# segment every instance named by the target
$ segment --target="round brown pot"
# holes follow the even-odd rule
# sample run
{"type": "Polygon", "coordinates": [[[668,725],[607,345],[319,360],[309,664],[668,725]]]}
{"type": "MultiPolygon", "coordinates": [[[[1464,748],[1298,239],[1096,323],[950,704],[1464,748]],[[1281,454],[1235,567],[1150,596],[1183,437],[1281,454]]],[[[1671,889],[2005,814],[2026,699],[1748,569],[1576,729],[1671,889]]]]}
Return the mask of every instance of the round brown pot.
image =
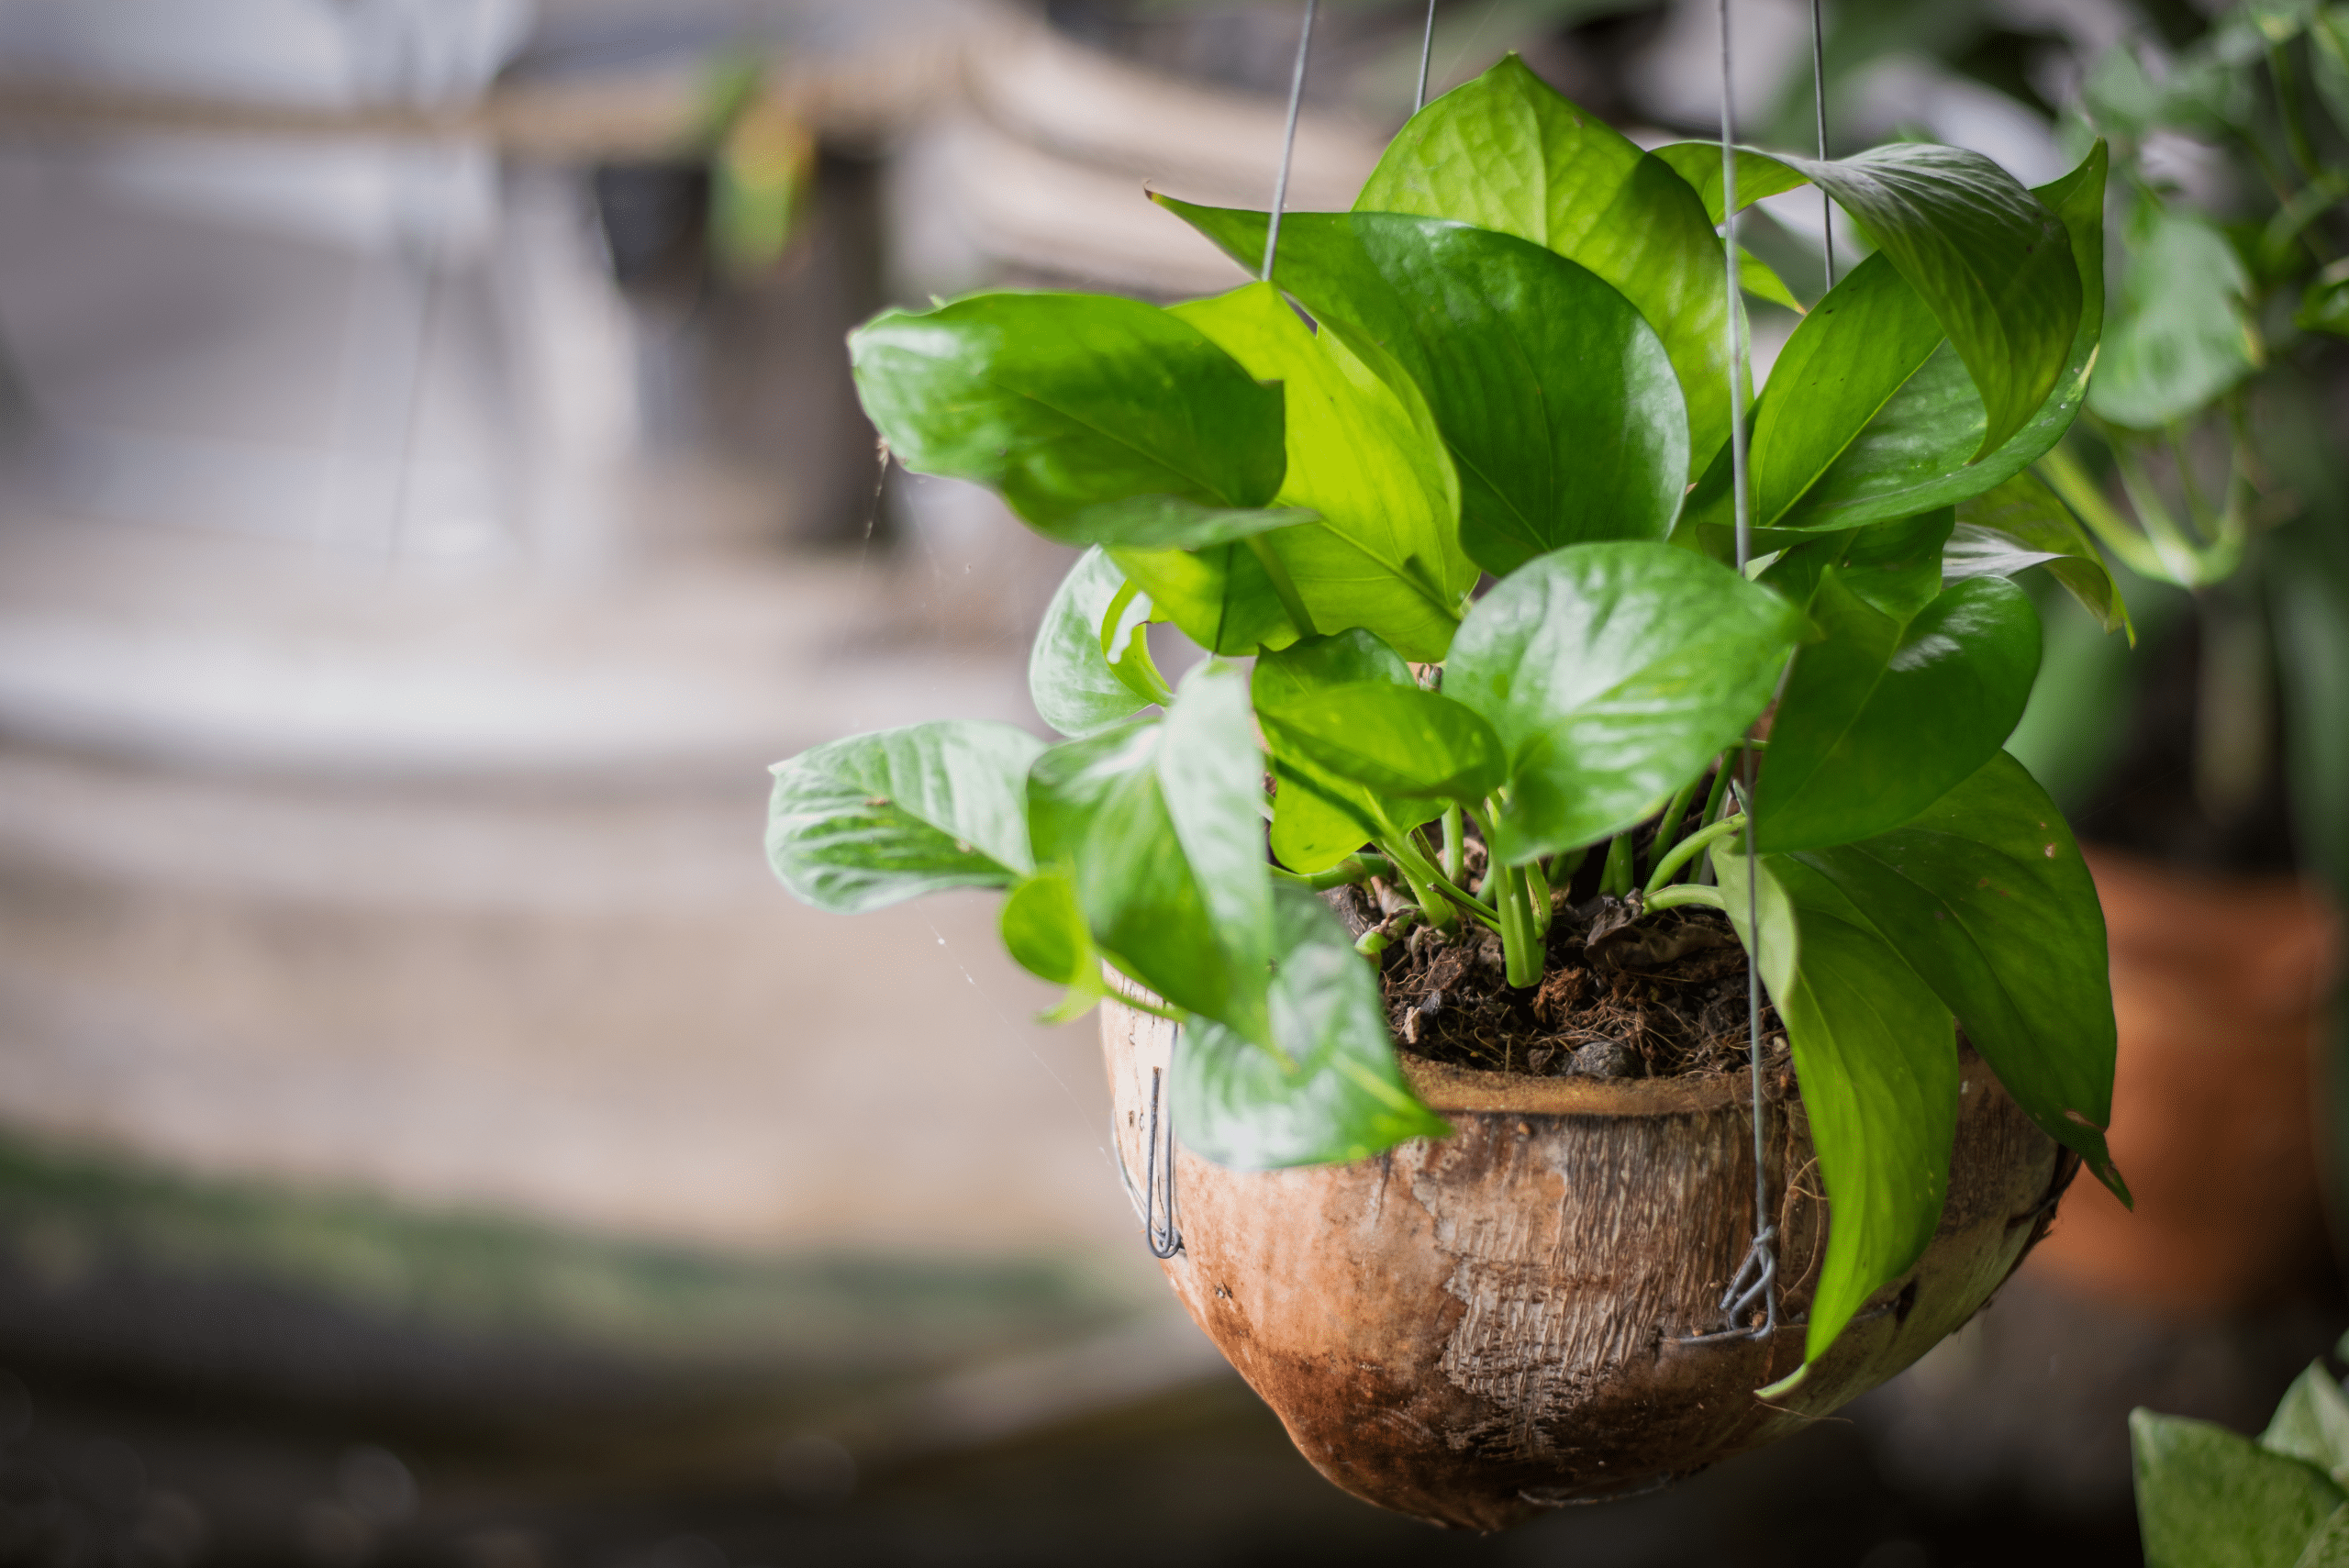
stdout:
{"type": "MultiPolygon", "coordinates": [[[[1977,1311],[2033,1241],[2071,1165],[1968,1051],[1947,1205],[1935,1238],[1915,1269],[1875,1297],[1799,1387],[1770,1405],[1753,1395],[1801,1363],[1804,1314],[1825,1244],[1825,1211],[1800,1100],[1787,1079],[1765,1086],[1766,1163],[1777,1202],[1787,1324],[1771,1340],[1683,1343],[1720,1326],[1719,1297],[1746,1252],[1754,1182],[1745,1076],[1655,1080],[1535,1079],[1404,1060],[1414,1089],[1456,1129],[1450,1139],[1410,1140],[1371,1161],[1270,1172],[1233,1172],[1181,1151],[1174,1166],[1183,1250],[1163,1265],[1178,1297],[1325,1477],[1361,1498],[1442,1525],[1493,1530],[1561,1504],[1639,1493],[1786,1435],[1897,1373],[1977,1311]]],[[[1111,1004],[1102,1016],[1120,1159],[1141,1179],[1153,1074],[1167,1067],[1174,1026],[1111,1004]]]]}
{"type": "Polygon", "coordinates": [[[2120,1047],[2109,1145],[2137,1201],[2132,1214],[2095,1182],[2081,1182],[2065,1199],[2058,1226],[2032,1264],[2033,1274],[2078,1295],[2187,1318],[2211,1318],[2263,1305],[2308,1282],[2330,1262],[2317,1157],[2318,1072],[2315,1051],[2342,945],[2338,918],[2311,884],[2297,879],[2194,876],[2106,849],[2086,850],[2106,917],[2120,1047]]]}

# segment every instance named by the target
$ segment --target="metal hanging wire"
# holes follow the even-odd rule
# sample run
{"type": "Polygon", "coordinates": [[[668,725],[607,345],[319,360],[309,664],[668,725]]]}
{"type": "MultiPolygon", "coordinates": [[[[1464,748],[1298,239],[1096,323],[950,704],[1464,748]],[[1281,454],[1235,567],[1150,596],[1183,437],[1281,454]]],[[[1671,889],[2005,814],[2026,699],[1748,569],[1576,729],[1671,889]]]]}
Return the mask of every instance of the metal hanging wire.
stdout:
{"type": "Polygon", "coordinates": [[[1427,96],[1437,0],[1430,0],[1427,7],[1413,107],[1414,117],[1424,107],[1427,96]]]}
{"type": "Polygon", "coordinates": [[[1274,275],[1280,229],[1285,207],[1308,61],[1319,0],[1306,0],[1287,109],[1282,154],[1275,189],[1260,278],[1269,283],[1274,275]]]}
{"type": "MultiPolygon", "coordinates": [[[[1822,162],[1829,158],[1824,80],[1822,0],[1810,0],[1810,15],[1817,157],[1822,162]]],[[[1832,199],[1822,187],[1820,194],[1826,286],[1831,291],[1837,280],[1832,228],[1832,199]]]]}
{"type": "Polygon", "coordinates": [[[1138,1189],[1130,1169],[1118,1145],[1116,1117],[1112,1112],[1112,1162],[1138,1217],[1143,1221],[1146,1242],[1153,1257],[1164,1262],[1185,1251],[1177,1214],[1174,1174],[1175,1152],[1171,1110],[1162,1112],[1163,1070],[1152,1068],[1149,1115],[1144,1132],[1145,1172],[1142,1184],[1138,1189]]]}

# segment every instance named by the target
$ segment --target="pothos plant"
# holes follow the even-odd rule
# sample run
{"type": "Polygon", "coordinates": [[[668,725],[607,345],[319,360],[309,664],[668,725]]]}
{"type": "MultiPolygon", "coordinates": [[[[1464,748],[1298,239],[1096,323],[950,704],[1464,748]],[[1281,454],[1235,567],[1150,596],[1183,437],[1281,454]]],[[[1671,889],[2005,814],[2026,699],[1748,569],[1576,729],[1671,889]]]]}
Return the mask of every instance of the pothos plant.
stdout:
{"type": "MultiPolygon", "coordinates": [[[[935,889],[1004,888],[1001,934],[1018,962],[1068,991],[1052,1017],[1074,1018],[1106,995],[1105,966],[1134,983],[1121,1002],[1181,1022],[1170,1080],[1174,1123],[1197,1154],[1248,1168],[1349,1160],[1447,1129],[1409,1090],[1384,1021],[1378,975],[1316,892],[1377,876],[1438,941],[1497,930],[1510,985],[1541,981],[1554,894],[1586,856],[1635,913],[1704,904],[1733,920],[1783,1018],[1831,1206],[1831,1237],[1809,1311],[1809,1358],[1928,1244],[1946,1188],[1961,1084],[1953,1017],[2034,1119],[2121,1191],[2105,1147],[2114,1040],[2100,908],[2065,820],[2001,744],[2024,706],[2040,655],[2035,613],[2010,574],[2045,562],[2100,608],[2112,601],[2094,550],[2061,513],[2005,504],[2080,405],[2101,326],[2103,150],[2035,193],[1969,151],[1895,145],[1834,163],[1739,151],[1740,203],[1812,182],[1840,202],[1876,246],[1799,324],[1751,413],[1752,565],[1732,567],[1731,344],[1719,146],[1688,142],[1647,152],[1552,91],[1512,56],[1410,120],[1348,211],[1282,216],[1272,279],[1166,308],[1099,295],[988,293],[874,319],[850,339],[863,405],[906,467],[989,484],[1039,533],[1085,550],[1048,608],[1030,665],[1032,697],[1059,744],[996,722],[943,721],[829,743],[777,766],[768,849],[785,884],[822,908],[859,912],[935,889]],[[1169,620],[1211,655],[1173,687],[1153,665],[1145,631],[1169,620]],[[1767,747],[1751,795],[1723,789],[1725,755],[1767,747]],[[1472,829],[1487,849],[1475,886],[1462,846],[1472,829]]],[[[1252,269],[1266,255],[1269,214],[1159,201],[1252,269]]],[[[1785,285],[1747,256],[1742,288],[1784,299],[1785,285]]]]}

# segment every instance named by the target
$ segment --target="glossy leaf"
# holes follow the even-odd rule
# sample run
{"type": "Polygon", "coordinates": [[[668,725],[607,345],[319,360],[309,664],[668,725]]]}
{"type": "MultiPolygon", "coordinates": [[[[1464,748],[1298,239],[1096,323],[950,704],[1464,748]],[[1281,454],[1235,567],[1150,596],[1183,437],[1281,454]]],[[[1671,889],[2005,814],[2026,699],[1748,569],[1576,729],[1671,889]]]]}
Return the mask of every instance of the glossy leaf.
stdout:
{"type": "Polygon", "coordinates": [[[2040,662],[2040,628],[2035,611],[2023,591],[1999,577],[1972,578],[1949,587],[1905,624],[1859,599],[1831,567],[1823,574],[1809,606],[1811,618],[1826,636],[1799,649],[1771,728],[1770,749],[1754,794],[1759,842],[1765,853],[1813,849],[1872,837],[1903,823],[1975,773],[1997,753],[2021,716],[2040,662]]]}
{"type": "MultiPolygon", "coordinates": [[[[1693,140],[1659,145],[1652,154],[1669,165],[1696,191],[1705,208],[1709,224],[1718,226],[1724,217],[1722,162],[1720,142],[1693,140]]],[[[1804,174],[1786,161],[1753,150],[1739,149],[1736,153],[1738,206],[1741,211],[1766,197],[1798,188],[1807,182],[1804,174]]]]}
{"type": "Polygon", "coordinates": [[[2140,1528],[2148,1568],[2293,1568],[2306,1547],[2345,1499],[2341,1488],[2309,1464],[2267,1451],[2251,1440],[2208,1422],[2156,1414],[2142,1408],[2132,1412],[2130,1423],[2140,1528]]]}
{"type": "Polygon", "coordinates": [[[1173,307],[1173,313],[1197,327],[1260,380],[1282,383],[1286,397],[1286,475],[1275,503],[1317,513],[1320,520],[1282,531],[1265,540],[1285,567],[1313,629],[1323,633],[1365,626],[1415,660],[1442,660],[1479,573],[1458,544],[1459,484],[1431,417],[1407,378],[1397,386],[1382,380],[1330,333],[1312,331],[1270,284],[1253,284],[1220,296],[1173,307]]]}
{"type": "Polygon", "coordinates": [[[1786,528],[1820,529],[1855,527],[1919,514],[1981,494],[2021,471],[2053,447],[2073,422],[2097,361],[2103,315],[2103,197],[2106,155],[2101,142],[2074,172],[2036,192],[2068,231],[2084,299],[2077,331],[2054,389],[2018,433],[1989,455],[1976,458],[1987,423],[1982,399],[1964,363],[1945,343],[1898,389],[1796,505],[1781,517],[1759,520],[1786,528]]]}
{"type": "Polygon", "coordinates": [[[953,886],[1004,886],[1032,869],[1024,805],[1024,778],[1043,744],[1023,731],[991,720],[948,720],[850,738],[818,747],[775,766],[766,844],[771,865],[787,888],[808,904],[838,913],[859,913],[953,886]]]}
{"type": "Polygon", "coordinates": [[[1262,384],[1196,328],[1163,311],[1135,301],[1097,295],[982,293],[922,312],[887,311],[851,335],[851,358],[862,402],[898,459],[912,470],[989,484],[1038,531],[1068,543],[1117,542],[1154,549],[1217,542],[1292,520],[1257,515],[1279,490],[1285,467],[1281,390],[1262,384]]]}
{"type": "Polygon", "coordinates": [[[2063,816],[2021,764],[2002,753],[1905,825],[1872,839],[1793,857],[1834,882],[1950,1007],[2015,1099],[2050,1136],[2074,1150],[2125,1203],[2129,1195],[2106,1148],[2116,1046],[2104,922],[2093,882],[2063,816]]]}
{"type": "MultiPolygon", "coordinates": [[[[1267,725],[1266,740],[1278,783],[1270,840],[1275,855],[1285,866],[1306,874],[1327,869],[1391,828],[1404,830],[1433,817],[1441,807],[1437,802],[1393,799],[1330,772],[1286,743],[1278,728],[1267,725]]],[[[1256,660],[1252,677],[1252,698],[1258,714],[1314,696],[1334,687],[1376,681],[1398,689],[1416,686],[1409,669],[1400,656],[1367,630],[1356,629],[1330,637],[1309,639],[1256,660]]]]}
{"type": "Polygon", "coordinates": [[[1495,851],[1510,864],[1594,842],[1638,821],[1742,731],[1767,702],[1802,622],[1798,612],[1778,595],[1698,555],[1664,545],[1618,542],[1577,546],[1544,556],[1499,583],[1470,612],[1447,663],[1444,692],[1487,720],[1508,751],[1508,779],[1497,811],[1485,822],[1495,851]]]}
{"type": "MultiPolygon", "coordinates": [[[[1353,206],[1356,212],[1388,212],[1456,220],[1522,239],[1582,265],[1624,295],[1659,336],[1687,395],[1694,475],[1726,441],[1729,425],[1728,303],[1721,247],[1701,201],[1672,167],[1562,96],[1510,52],[1478,78],[1444,95],[1410,120],[1390,143],[1353,206]]],[[[1752,285],[1785,287],[1756,261],[1752,285]]]]}
{"type": "Polygon", "coordinates": [[[1376,974],[1354,951],[1342,926],[1321,901],[1301,888],[1279,888],[1275,909],[1276,969],[1270,994],[1276,1054],[1208,1021],[1186,1023],[1178,1038],[1172,1066],[1171,1104],[1177,1134],[1194,1152],[1229,1167],[1260,1169],[1366,1159],[1408,1137],[1447,1137],[1451,1128],[1417,1100],[1402,1076],[1386,1025],[1376,974]]]}
{"type": "Polygon", "coordinates": [[[2268,1451],[2304,1462],[2332,1476],[2338,1485],[2349,1476],[2349,1396],[2321,1361],[2309,1365],[2288,1390],[2258,1441],[2268,1451]]]}
{"type": "Polygon", "coordinates": [[[2215,226],[2188,211],[2154,208],[2143,213],[2132,226],[2129,254],[2087,402],[2091,413],[2114,424],[2141,428],[2158,428],[2196,412],[2253,373],[2261,359],[2243,312],[2249,284],[2234,249],[2215,226]]]}
{"type": "MultiPolygon", "coordinates": [[[[1488,572],[1506,573],[1544,550],[1587,539],[1665,538],[1678,509],[1689,453],[1687,408],[1669,358],[1653,330],[1621,295],[1586,269],[1514,237],[1439,220],[1386,214],[1293,213],[1284,218],[1275,281],[1374,368],[1408,379],[1424,397],[1459,473],[1462,548],[1488,572]]],[[[1262,256],[1265,214],[1197,206],[1162,196],[1157,199],[1237,258],[1262,256]]]]}
{"type": "Polygon", "coordinates": [[[1782,278],[1766,263],[1741,245],[1739,265],[1740,286],[1742,292],[1753,297],[1803,315],[1805,308],[1782,278]]]}
{"type": "Polygon", "coordinates": [[[1492,727],[1474,710],[1438,693],[1375,681],[1325,687],[1274,706],[1259,706],[1257,717],[1281,751],[1299,753],[1329,772],[1382,795],[1444,798],[1475,806],[1505,781],[1505,755],[1492,727]]]}
{"type": "Polygon", "coordinates": [[[1987,575],[2009,577],[2041,564],[2108,632],[2131,628],[2128,609],[2099,551],[2070,511],[2035,474],[2026,472],[1958,506],[1957,525],[1943,553],[1943,573],[1948,581],[1987,575]]]}
{"type": "MultiPolygon", "coordinates": [[[[1098,547],[1087,550],[1070,571],[1048,606],[1031,651],[1029,669],[1030,695],[1040,716],[1055,730],[1069,737],[1093,734],[1125,721],[1154,700],[1133,690],[1113,667],[1104,650],[1103,624],[1128,584],[1114,562],[1098,547]]],[[[1139,600],[1141,613],[1147,615],[1147,596],[1126,595],[1128,606],[1139,600]]]]}
{"type": "Polygon", "coordinates": [[[999,915],[999,931],[1008,951],[1023,967],[1039,977],[1068,988],[1062,1001],[1041,1016],[1041,1021],[1067,1022],[1093,1007],[1106,993],[1101,959],[1093,942],[1074,884],[1066,874],[1057,871],[1041,873],[1020,883],[1005,901],[999,915]]]}
{"type": "Polygon", "coordinates": [[[1755,962],[1784,1022],[1830,1208],[1829,1242],[1809,1309],[1805,1361],[1820,1357],[1867,1298],[1911,1268],[1932,1240],[1943,1206],[1958,1109],[1960,1073],[1951,1015],[1926,984],[1832,884],[1786,857],[1763,856],[1760,885],[1749,892],[1747,858],[1715,851],[1713,862],[1729,915],[1755,962]],[[1759,908],[1759,929],[1748,924],[1749,895],[1759,908]]]}
{"type": "Polygon", "coordinates": [[[1219,1020],[1251,1040],[1269,1040],[1265,994],[1271,953],[1270,879],[1263,856],[1259,799],[1262,762],[1249,725],[1242,678],[1235,669],[1210,663],[1192,672],[1163,722],[1142,721],[1052,748],[1038,758],[1029,779],[1030,813],[1037,862],[1071,876],[1096,943],[1119,968],[1174,1005],[1219,1020]]]}

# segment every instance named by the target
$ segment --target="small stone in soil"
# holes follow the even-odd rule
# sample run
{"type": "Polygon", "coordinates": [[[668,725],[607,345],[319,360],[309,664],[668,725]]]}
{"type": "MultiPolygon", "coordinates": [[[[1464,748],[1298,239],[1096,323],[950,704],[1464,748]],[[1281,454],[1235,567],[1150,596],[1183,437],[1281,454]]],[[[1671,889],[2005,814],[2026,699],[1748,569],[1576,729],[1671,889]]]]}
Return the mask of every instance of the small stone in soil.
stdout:
{"type": "Polygon", "coordinates": [[[1638,1054],[1624,1043],[1613,1040],[1594,1040],[1572,1051],[1570,1071],[1573,1074],[1602,1078],[1639,1076],[1643,1064],[1638,1054]]]}

